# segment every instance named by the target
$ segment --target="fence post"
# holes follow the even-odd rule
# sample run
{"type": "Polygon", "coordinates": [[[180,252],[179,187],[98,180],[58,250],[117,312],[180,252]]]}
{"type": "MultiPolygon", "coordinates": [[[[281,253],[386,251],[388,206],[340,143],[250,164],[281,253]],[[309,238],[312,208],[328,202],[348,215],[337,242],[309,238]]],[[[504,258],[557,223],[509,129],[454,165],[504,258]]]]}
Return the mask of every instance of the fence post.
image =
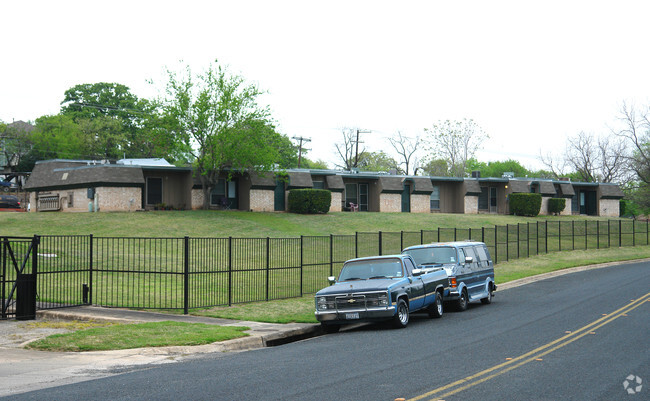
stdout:
{"type": "Polygon", "coordinates": [[[420,243],[421,245],[424,244],[424,230],[421,230],[420,233],[420,243]]]}
{"type": "Polygon", "coordinates": [[[270,276],[270,237],[267,236],[266,239],[266,284],[265,295],[267,302],[269,299],[270,276]]]}
{"type": "Polygon", "coordinates": [[[558,239],[559,249],[560,253],[562,251],[561,244],[561,223],[562,222],[558,221],[558,239]]]}
{"type": "Polygon", "coordinates": [[[575,220],[572,220],[572,250],[575,250],[575,220]]]}
{"type": "Polygon", "coordinates": [[[497,263],[498,255],[498,237],[497,233],[498,229],[498,225],[495,224],[495,233],[494,240],[495,248],[494,257],[494,261],[495,265],[497,263]]]}
{"type": "Polygon", "coordinates": [[[588,224],[586,219],[585,221],[585,250],[589,249],[588,248],[588,224]]]}
{"type": "Polygon", "coordinates": [[[521,258],[520,257],[520,223],[517,223],[517,259],[521,258]]]}
{"type": "Polygon", "coordinates": [[[233,289],[232,282],[232,239],[231,235],[228,239],[228,306],[232,306],[232,287],[233,289]]]}
{"type": "Polygon", "coordinates": [[[183,310],[185,315],[189,315],[189,237],[185,235],[184,240],[184,291],[183,310]]]}
{"type": "Polygon", "coordinates": [[[441,242],[440,237],[440,227],[438,227],[437,230],[437,242],[441,242]]]}
{"type": "Polygon", "coordinates": [[[358,232],[355,232],[355,258],[358,258],[358,232]]]}
{"type": "Polygon", "coordinates": [[[539,255],[539,221],[537,221],[536,224],[536,255],[539,255]]]}
{"type": "Polygon", "coordinates": [[[646,219],[646,245],[650,245],[650,219],[646,219]]]}
{"type": "Polygon", "coordinates": [[[527,222],[527,230],[526,234],[527,248],[527,257],[530,257],[530,224],[531,223],[527,222]]]}
{"type": "Polygon", "coordinates": [[[509,224],[506,224],[506,261],[509,261],[509,224]]]}
{"type": "Polygon", "coordinates": [[[383,253],[382,235],[382,231],[380,231],[378,232],[379,238],[378,236],[379,244],[379,249],[378,249],[380,257],[383,253]]]}
{"type": "Polygon", "coordinates": [[[622,247],[622,220],[619,219],[619,247],[622,247]]]}
{"type": "Polygon", "coordinates": [[[597,220],[597,249],[600,249],[599,244],[600,246],[600,220],[597,220]]]}
{"type": "Polygon", "coordinates": [[[330,272],[329,276],[333,276],[333,234],[330,234],[330,247],[329,251],[330,257],[330,272]]]}
{"type": "Polygon", "coordinates": [[[303,287],[304,267],[303,269],[304,252],[303,248],[304,244],[303,235],[301,235],[300,238],[300,295],[302,298],[303,294],[303,287]]]}
{"type": "Polygon", "coordinates": [[[404,233],[403,229],[400,233],[400,252],[401,252],[403,248],[404,250],[403,235],[404,233]]]}
{"type": "Polygon", "coordinates": [[[92,298],[93,290],[93,244],[94,238],[93,234],[89,234],[89,280],[88,287],[89,285],[88,296],[88,305],[92,305],[93,301],[92,302],[93,296],[92,298]]]}
{"type": "Polygon", "coordinates": [[[548,220],[545,220],[545,253],[548,253],[548,220]]]}
{"type": "Polygon", "coordinates": [[[632,222],[633,229],[632,230],[633,242],[633,246],[636,246],[636,242],[635,239],[636,235],[635,228],[635,219],[633,219],[632,222]]]}
{"type": "Polygon", "coordinates": [[[454,241],[457,241],[457,229],[458,228],[454,227],[454,241]]]}

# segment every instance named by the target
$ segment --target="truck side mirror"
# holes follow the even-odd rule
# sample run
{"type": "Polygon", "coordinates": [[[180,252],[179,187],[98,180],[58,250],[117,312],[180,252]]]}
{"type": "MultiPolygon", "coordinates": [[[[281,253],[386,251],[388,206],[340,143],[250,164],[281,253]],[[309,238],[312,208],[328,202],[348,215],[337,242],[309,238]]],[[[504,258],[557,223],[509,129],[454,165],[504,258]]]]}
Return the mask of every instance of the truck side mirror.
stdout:
{"type": "Polygon", "coordinates": [[[470,265],[473,261],[473,258],[470,256],[466,256],[465,261],[465,263],[470,263],[470,265]]]}
{"type": "Polygon", "coordinates": [[[419,269],[417,268],[412,270],[412,275],[414,276],[418,276],[423,274],[425,272],[421,269],[419,269]]]}
{"type": "Polygon", "coordinates": [[[331,285],[335,284],[336,280],[337,279],[333,276],[329,276],[327,279],[330,284],[331,285]]]}

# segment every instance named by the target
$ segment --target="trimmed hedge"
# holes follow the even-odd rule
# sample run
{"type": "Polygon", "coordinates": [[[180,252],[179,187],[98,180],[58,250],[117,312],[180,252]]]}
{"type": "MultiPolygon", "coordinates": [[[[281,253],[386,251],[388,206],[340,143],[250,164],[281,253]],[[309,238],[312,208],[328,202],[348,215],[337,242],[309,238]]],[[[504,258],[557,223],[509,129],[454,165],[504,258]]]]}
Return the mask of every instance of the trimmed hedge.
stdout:
{"type": "Polygon", "coordinates": [[[515,215],[533,217],[538,216],[541,209],[542,195],[537,193],[514,193],[509,195],[509,199],[510,213],[515,215]]]}
{"type": "Polygon", "coordinates": [[[329,211],[331,203],[331,193],[329,190],[319,189],[293,189],[289,191],[288,200],[288,208],[289,212],[303,214],[323,214],[329,211]]]}
{"type": "Polygon", "coordinates": [[[566,199],[562,198],[551,198],[548,202],[548,209],[549,213],[552,213],[556,215],[559,214],[565,209],[566,205],[566,199]]]}

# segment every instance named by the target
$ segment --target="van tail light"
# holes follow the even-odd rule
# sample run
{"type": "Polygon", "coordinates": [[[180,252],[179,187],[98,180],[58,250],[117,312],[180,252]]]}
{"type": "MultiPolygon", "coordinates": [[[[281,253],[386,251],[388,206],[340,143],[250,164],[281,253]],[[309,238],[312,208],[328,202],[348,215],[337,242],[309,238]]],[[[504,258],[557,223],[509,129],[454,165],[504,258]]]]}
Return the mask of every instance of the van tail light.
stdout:
{"type": "Polygon", "coordinates": [[[457,287],[457,281],[456,277],[450,277],[449,280],[450,287],[455,288],[457,287]]]}

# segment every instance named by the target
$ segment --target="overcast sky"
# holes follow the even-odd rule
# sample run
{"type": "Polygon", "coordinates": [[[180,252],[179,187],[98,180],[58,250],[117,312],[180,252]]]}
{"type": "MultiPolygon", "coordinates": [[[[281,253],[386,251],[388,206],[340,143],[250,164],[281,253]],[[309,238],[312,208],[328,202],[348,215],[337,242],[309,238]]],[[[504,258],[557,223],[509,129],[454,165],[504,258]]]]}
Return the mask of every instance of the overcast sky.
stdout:
{"type": "Polygon", "coordinates": [[[134,1],[4,1],[0,4],[2,57],[0,64],[0,121],[33,120],[42,115],[58,113],[65,89],[81,83],[114,82],[126,85],[139,97],[154,97],[164,86],[164,67],[178,67],[180,59],[199,72],[216,59],[269,93],[263,99],[269,104],[282,134],[312,138],[310,158],[334,162],[334,143],[340,140],[342,127],[357,127],[373,131],[361,137],[369,151],[391,150],[384,139],[399,131],[414,138],[438,120],[473,118],[491,138],[477,156],[482,161],[516,159],[529,168],[540,168],[539,153],[560,153],[566,137],[581,132],[606,133],[623,101],[649,105],[650,91],[649,35],[647,25],[650,8],[649,1],[390,1],[134,1]]]}

